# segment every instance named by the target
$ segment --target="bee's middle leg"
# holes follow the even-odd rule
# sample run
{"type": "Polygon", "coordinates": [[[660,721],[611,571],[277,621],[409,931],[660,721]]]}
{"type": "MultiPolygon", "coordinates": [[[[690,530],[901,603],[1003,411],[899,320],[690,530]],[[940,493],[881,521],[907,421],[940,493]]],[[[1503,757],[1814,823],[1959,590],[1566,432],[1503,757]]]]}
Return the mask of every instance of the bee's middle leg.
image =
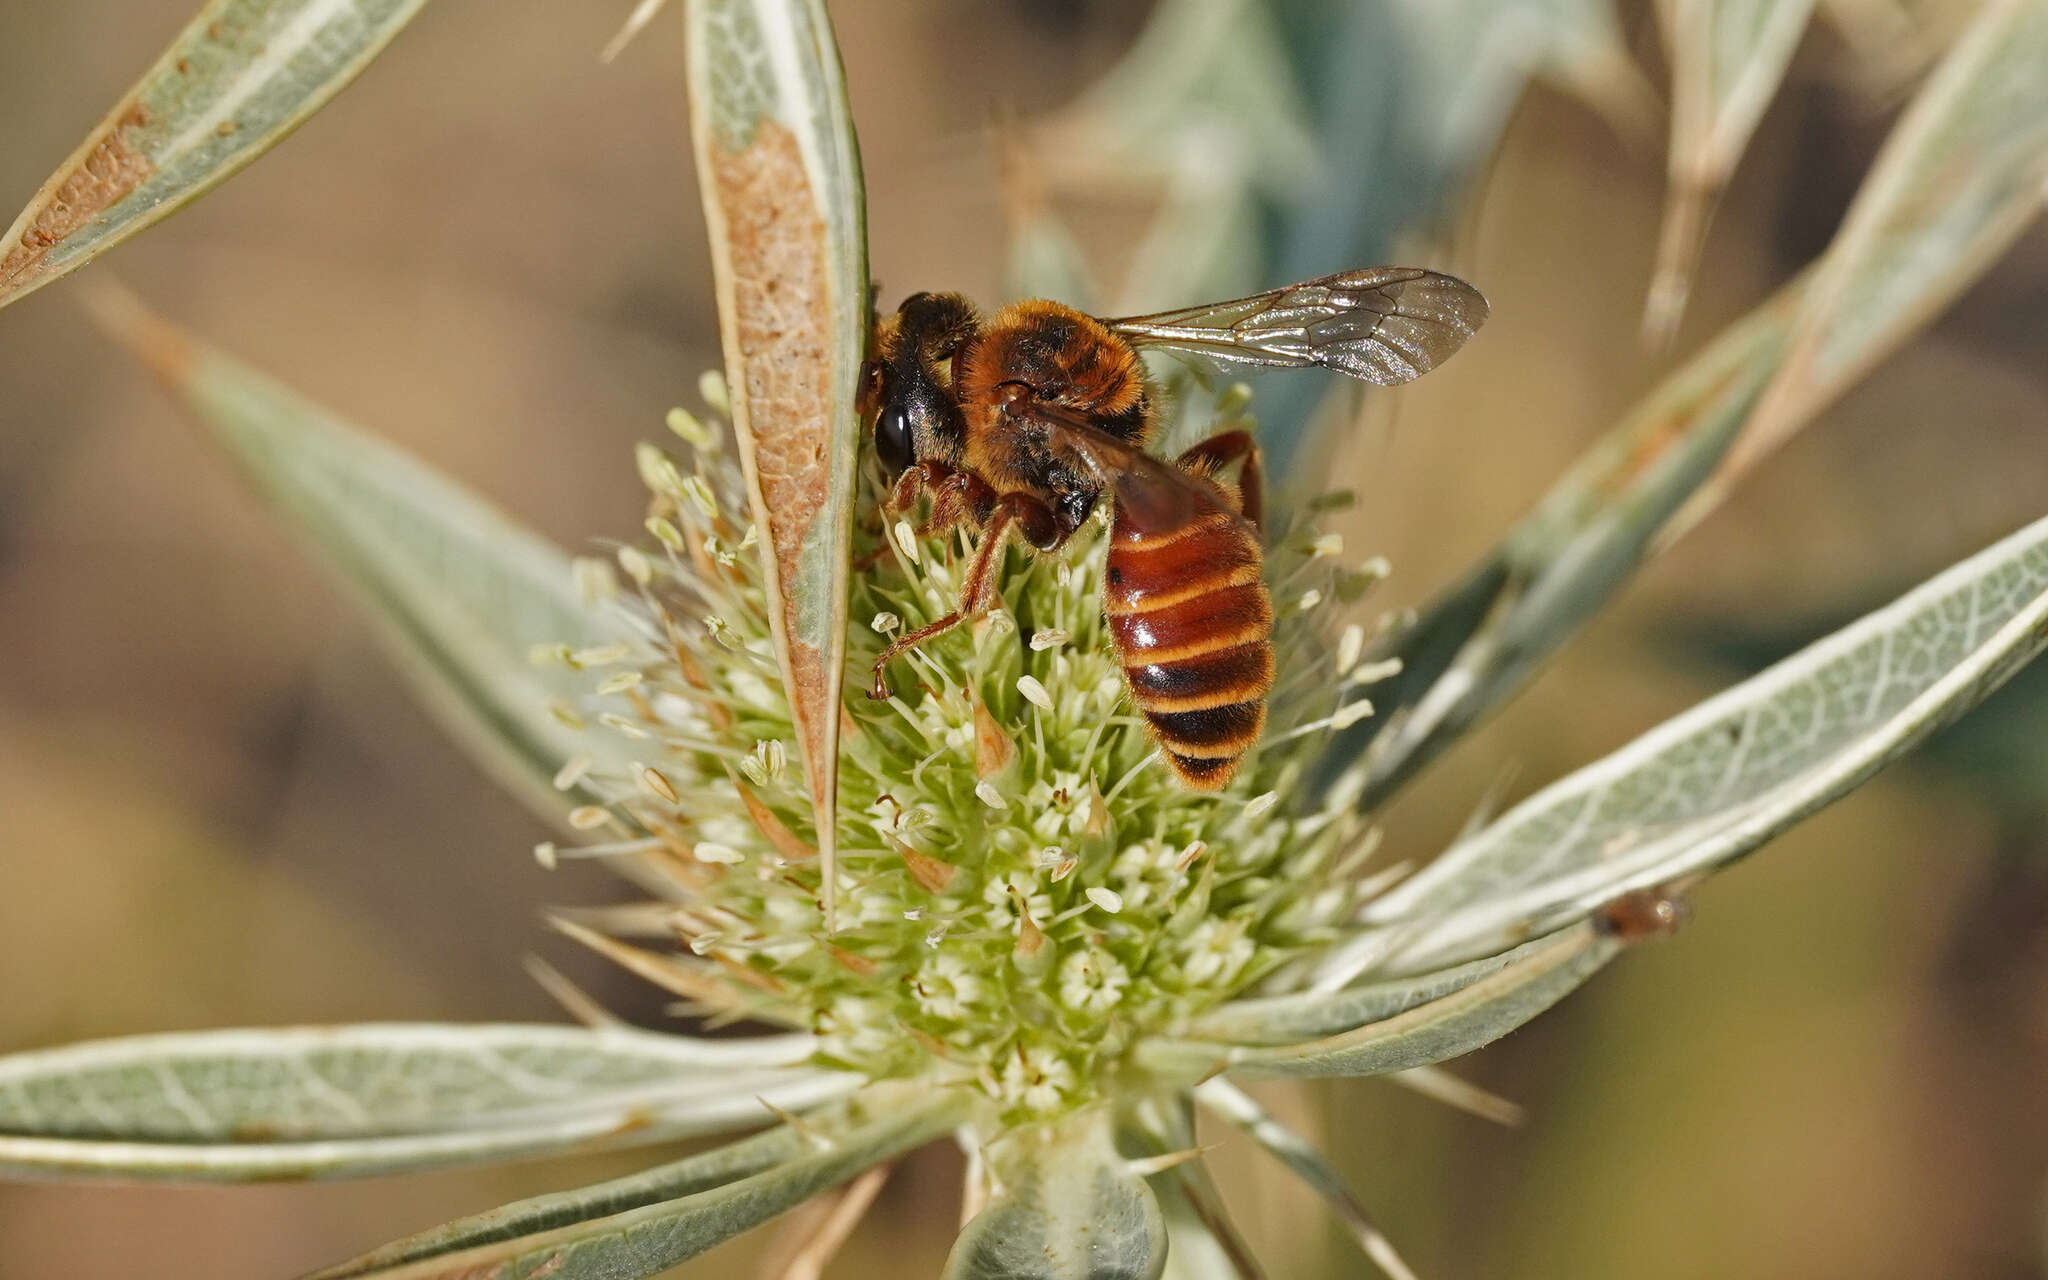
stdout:
{"type": "Polygon", "coordinates": [[[883,650],[874,664],[874,685],[869,697],[884,701],[891,695],[885,677],[886,666],[897,657],[987,609],[994,600],[996,573],[1002,551],[1013,529],[1038,550],[1052,551],[1064,543],[1070,532],[1063,528],[1051,507],[1033,495],[1016,491],[997,498],[983,520],[984,532],[966,574],[959,607],[931,623],[903,635],[883,650]]]}

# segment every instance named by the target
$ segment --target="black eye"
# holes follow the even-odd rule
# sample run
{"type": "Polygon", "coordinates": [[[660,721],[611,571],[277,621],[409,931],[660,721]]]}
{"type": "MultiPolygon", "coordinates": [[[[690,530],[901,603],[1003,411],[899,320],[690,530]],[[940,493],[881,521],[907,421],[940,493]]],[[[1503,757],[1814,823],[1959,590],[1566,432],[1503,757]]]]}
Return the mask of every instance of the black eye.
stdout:
{"type": "Polygon", "coordinates": [[[875,437],[877,454],[892,475],[900,474],[909,468],[915,460],[911,429],[907,414],[901,404],[890,404],[884,407],[876,422],[875,437]]]}

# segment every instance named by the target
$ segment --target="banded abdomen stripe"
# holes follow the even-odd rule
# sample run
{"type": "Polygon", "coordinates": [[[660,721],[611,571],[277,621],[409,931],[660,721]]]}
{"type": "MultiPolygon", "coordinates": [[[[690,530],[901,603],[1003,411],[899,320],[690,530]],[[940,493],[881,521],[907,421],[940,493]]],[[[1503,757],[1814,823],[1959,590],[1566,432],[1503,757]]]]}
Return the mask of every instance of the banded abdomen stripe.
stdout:
{"type": "Polygon", "coordinates": [[[1242,521],[1216,510],[1174,531],[1148,534],[1136,530],[1119,512],[1114,522],[1106,563],[1104,608],[1129,691],[1182,782],[1194,789],[1211,790],[1225,786],[1261,731],[1273,676],[1271,600],[1261,577],[1262,563],[1258,539],[1242,521]]]}

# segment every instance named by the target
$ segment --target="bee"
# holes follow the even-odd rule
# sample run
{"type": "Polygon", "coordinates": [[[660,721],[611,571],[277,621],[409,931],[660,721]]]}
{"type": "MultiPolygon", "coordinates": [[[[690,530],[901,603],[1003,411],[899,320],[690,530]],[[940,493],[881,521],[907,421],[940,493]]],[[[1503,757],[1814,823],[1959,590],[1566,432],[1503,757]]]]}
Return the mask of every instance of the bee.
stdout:
{"type": "Polygon", "coordinates": [[[1163,350],[1223,372],[1263,368],[1326,367],[1383,387],[1415,379],[1457,351],[1488,315],[1483,295],[1459,279],[1421,269],[1378,267],[1336,274],[1253,296],[1156,314],[1103,320],[1050,300],[1018,301],[985,321],[961,294],[918,292],[878,323],[861,393],[877,456],[893,481],[887,507],[902,513],[928,494],[932,507],[918,534],[931,537],[964,522],[981,533],[955,610],[887,645],[875,664],[874,698],[887,699],[886,667],[897,657],[992,605],[1002,549],[1013,535],[1038,552],[1056,551],[1082,526],[1106,495],[1113,504],[1102,603],[1128,691],[1181,783],[1198,791],[1222,788],[1260,735],[1273,676],[1272,604],[1262,576],[1260,451],[1250,432],[1232,429],[1202,441],[1169,462],[1145,452],[1156,426],[1159,396],[1146,380],[1139,351],[1163,350]]]}

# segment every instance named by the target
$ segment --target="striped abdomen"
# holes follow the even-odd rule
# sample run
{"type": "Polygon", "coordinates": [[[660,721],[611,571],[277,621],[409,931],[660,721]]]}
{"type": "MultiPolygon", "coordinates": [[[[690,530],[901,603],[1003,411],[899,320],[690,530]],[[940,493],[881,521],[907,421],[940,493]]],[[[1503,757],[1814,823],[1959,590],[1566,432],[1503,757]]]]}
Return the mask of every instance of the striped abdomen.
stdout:
{"type": "Polygon", "coordinates": [[[1141,533],[1119,511],[1113,523],[1105,571],[1104,604],[1111,634],[1131,694],[1180,779],[1192,789],[1211,790],[1227,785],[1244,753],[1258,740],[1273,675],[1271,602],[1261,576],[1261,551],[1255,534],[1241,521],[1221,511],[1210,511],[1182,528],[1164,533],[1141,533]]]}

